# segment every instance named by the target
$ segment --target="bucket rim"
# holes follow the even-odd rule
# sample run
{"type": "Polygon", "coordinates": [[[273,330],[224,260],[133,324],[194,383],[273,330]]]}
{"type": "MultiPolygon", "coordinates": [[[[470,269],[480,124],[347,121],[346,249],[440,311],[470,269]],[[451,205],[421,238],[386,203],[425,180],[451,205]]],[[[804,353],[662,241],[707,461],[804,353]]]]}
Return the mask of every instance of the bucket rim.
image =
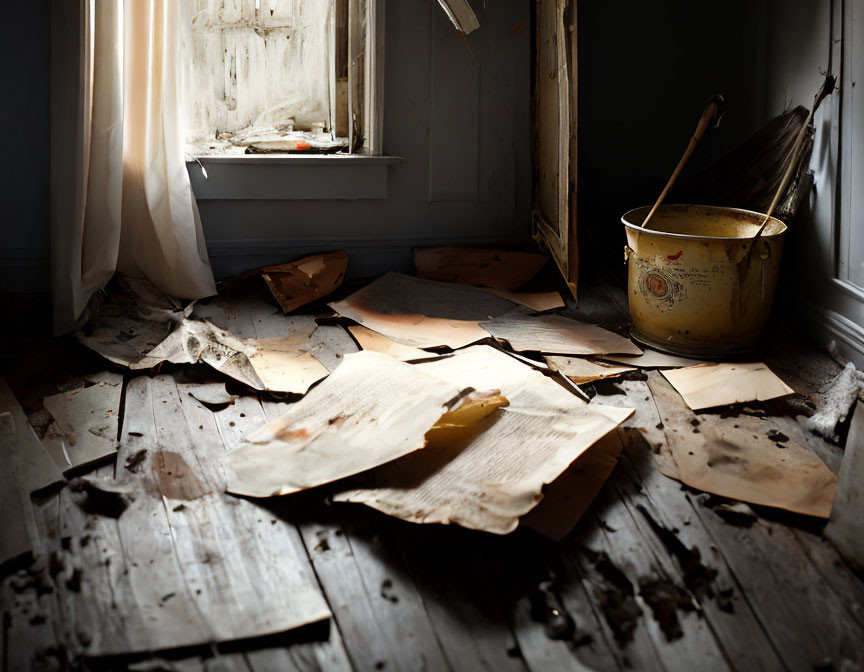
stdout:
{"type": "MultiPolygon", "coordinates": [[[[742,236],[715,236],[673,233],[642,228],[641,226],[625,221],[628,216],[638,211],[645,210],[650,211],[651,206],[640,206],[624,213],[620,218],[626,229],[632,229],[641,233],[681,239],[702,240],[728,240],[732,241],[741,240],[753,240],[754,235],[742,236]]],[[[659,207],[658,211],[666,209],[677,208],[683,209],[692,208],[699,208],[749,214],[765,218],[765,213],[739,208],[720,206],[689,204],[664,204],[659,207]]],[[[761,238],[778,238],[784,236],[788,228],[785,222],[771,215],[770,219],[782,225],[782,230],[772,233],[763,232],[761,238]]]]}

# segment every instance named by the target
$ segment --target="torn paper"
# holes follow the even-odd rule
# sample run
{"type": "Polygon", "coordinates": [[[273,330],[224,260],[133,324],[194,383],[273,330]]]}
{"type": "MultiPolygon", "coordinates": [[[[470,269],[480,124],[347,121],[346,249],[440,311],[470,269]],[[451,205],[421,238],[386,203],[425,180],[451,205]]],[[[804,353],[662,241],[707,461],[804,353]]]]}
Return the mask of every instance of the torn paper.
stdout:
{"type": "Polygon", "coordinates": [[[837,478],[817,456],[793,440],[777,443],[769,437],[770,425],[760,418],[743,414],[733,419],[708,414],[696,415],[687,409],[673,389],[659,376],[648,379],[662,421],[670,452],[677,469],[670,473],[663,463],[658,464],[661,472],[699,490],[750,503],[779,508],[802,514],[825,518],[829,516],[837,488],[837,478]]]}
{"type": "Polygon", "coordinates": [[[342,364],[323,382],[281,416],[247,437],[239,447],[227,453],[222,460],[229,492],[254,497],[266,497],[288,494],[334,481],[375,467],[424,447],[426,434],[448,412],[465,402],[470,390],[438,379],[413,366],[378,353],[358,352],[346,356],[342,364]]]}
{"type": "Polygon", "coordinates": [[[1,412],[0,417],[0,525],[2,529],[0,536],[0,568],[30,555],[38,538],[36,534],[36,525],[28,493],[22,479],[16,424],[11,412],[1,412]]]}
{"type": "Polygon", "coordinates": [[[493,289],[487,289],[486,291],[537,312],[542,312],[564,307],[565,303],[559,292],[555,291],[541,292],[516,292],[493,289]]]}
{"type": "Polygon", "coordinates": [[[409,361],[427,358],[435,355],[415,347],[398,343],[378,333],[360,325],[348,326],[348,330],[363,350],[367,350],[388,355],[402,361],[409,361]]]}
{"type": "Polygon", "coordinates": [[[844,368],[835,378],[828,383],[826,392],[821,396],[819,407],[816,413],[810,417],[802,417],[798,419],[802,426],[830,441],[838,441],[839,437],[836,431],[836,427],[845,420],[850,410],[857,399],[861,384],[855,365],[850,362],[844,368]]]}
{"type": "Polygon", "coordinates": [[[553,541],[559,541],[571,532],[588,509],[616,466],[623,447],[619,429],[608,434],[599,440],[579,457],[553,482],[543,489],[543,498],[537,506],[520,519],[520,526],[529,528],[553,541]]]}
{"type": "Polygon", "coordinates": [[[342,285],[348,265],[348,255],[343,251],[310,256],[291,263],[264,267],[258,270],[284,312],[288,313],[302,306],[331,293],[342,285]]]}
{"type": "Polygon", "coordinates": [[[742,402],[757,401],[764,401],[794,393],[794,390],[788,386],[763,363],[720,363],[718,364],[707,364],[672,370],[665,370],[661,373],[681,395],[689,408],[697,410],[742,402]]]}
{"type": "Polygon", "coordinates": [[[487,346],[476,346],[457,352],[452,356],[412,366],[458,387],[467,385],[498,389],[511,402],[476,424],[460,428],[431,440],[425,449],[383,466],[373,472],[375,487],[356,489],[336,494],[336,501],[360,503],[411,522],[455,524],[498,534],[506,534],[516,528],[520,519],[542,499],[542,486],[553,481],[586,450],[630,415],[634,410],[587,405],[544,375],[487,346]]]}
{"type": "Polygon", "coordinates": [[[481,323],[481,326],[495,338],[506,341],[517,351],[536,351],[553,354],[574,355],[592,355],[613,353],[642,354],[641,350],[628,339],[598,326],[584,323],[558,315],[531,315],[520,308],[495,319],[481,323]]]}
{"type": "Polygon", "coordinates": [[[19,464],[24,491],[28,494],[49,488],[65,480],[61,472],[36,435],[20,405],[5,380],[0,377],[0,412],[10,412],[14,425],[18,448],[19,464]]]}
{"type": "Polygon", "coordinates": [[[575,383],[583,384],[597,380],[621,376],[626,373],[636,371],[634,367],[621,366],[599,361],[575,357],[553,356],[545,356],[545,360],[551,369],[562,373],[575,383]]]}
{"type": "Polygon", "coordinates": [[[154,291],[136,280],[137,284],[121,285],[121,291],[110,297],[91,319],[88,330],[77,335],[80,341],[109,360],[135,370],[152,368],[164,362],[179,364],[205,363],[224,374],[256,389],[304,394],[315,381],[327,375],[327,370],[311,353],[314,346],[308,338],[315,327],[313,322],[297,324],[286,319],[286,336],[266,339],[240,339],[208,321],[187,318],[191,308],[173,314],[163,306],[170,301],[165,297],[154,296],[154,291]],[[139,312],[132,318],[125,317],[122,310],[137,299],[139,312]],[[147,294],[141,292],[142,287],[152,290],[147,294]],[[134,324],[128,327],[130,318],[134,324]]]}
{"type": "Polygon", "coordinates": [[[643,354],[638,356],[626,355],[602,355],[597,358],[606,361],[641,368],[673,368],[690,367],[701,364],[706,364],[711,363],[701,360],[691,359],[679,356],[669,354],[646,348],[643,354]]]}
{"type": "Polygon", "coordinates": [[[417,277],[467,285],[489,288],[506,292],[514,292],[535,276],[548,260],[546,256],[537,254],[468,248],[439,247],[414,250],[414,261],[417,277]]]}
{"type": "Polygon", "coordinates": [[[482,290],[460,285],[416,278],[396,273],[389,273],[341,301],[329,304],[337,313],[402,344],[422,348],[446,346],[456,349],[488,337],[487,333],[478,323],[503,314],[514,308],[510,302],[491,295],[482,290]]]}
{"type": "Polygon", "coordinates": [[[118,427],[123,381],[123,376],[112,372],[103,372],[87,378],[85,383],[77,389],[44,398],[43,405],[55,420],[42,442],[53,446],[49,451],[60,469],[64,471],[93,464],[117,453],[118,427]]]}

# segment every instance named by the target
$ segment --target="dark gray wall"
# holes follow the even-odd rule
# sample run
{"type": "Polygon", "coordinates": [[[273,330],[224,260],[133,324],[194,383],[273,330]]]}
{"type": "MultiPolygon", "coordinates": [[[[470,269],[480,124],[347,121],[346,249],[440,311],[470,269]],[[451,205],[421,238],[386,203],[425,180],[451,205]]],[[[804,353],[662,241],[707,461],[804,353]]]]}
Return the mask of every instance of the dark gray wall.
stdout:
{"type": "Polygon", "coordinates": [[[731,0],[721,3],[693,2],[689,0],[591,2],[583,0],[578,3],[579,71],[579,180],[577,191],[581,251],[597,243],[587,262],[609,253],[619,260],[624,238],[620,217],[627,209],[653,203],[683,153],[710,94],[723,93],[728,106],[720,127],[707,134],[686,170],[698,170],[749,135],[762,121],[765,0],[731,0]]]}
{"type": "Polygon", "coordinates": [[[404,158],[400,164],[390,166],[386,199],[365,200],[200,200],[199,206],[214,269],[222,276],[259,265],[290,259],[309,252],[345,247],[351,256],[349,272],[361,276],[409,268],[412,245],[453,244],[513,245],[530,241],[530,58],[531,40],[529,0],[474,2],[481,27],[469,37],[480,68],[474,64],[463,42],[433,0],[388,0],[386,9],[384,153],[404,158]]]}
{"type": "Polygon", "coordinates": [[[3,232],[0,244],[0,292],[19,291],[47,291],[49,284],[47,273],[49,252],[50,124],[50,0],[29,0],[5,4],[0,53],[4,67],[2,104],[0,108],[0,125],[3,135],[4,158],[0,175],[3,215],[3,232]]]}

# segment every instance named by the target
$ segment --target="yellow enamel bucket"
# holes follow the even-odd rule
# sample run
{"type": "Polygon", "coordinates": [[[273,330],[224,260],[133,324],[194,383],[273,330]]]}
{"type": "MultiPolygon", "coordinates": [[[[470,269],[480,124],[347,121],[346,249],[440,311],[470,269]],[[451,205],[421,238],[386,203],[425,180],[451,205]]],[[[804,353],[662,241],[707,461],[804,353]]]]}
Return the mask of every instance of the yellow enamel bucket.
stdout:
{"type": "Polygon", "coordinates": [[[764,215],[751,211],[711,206],[665,205],[657,209],[645,229],[640,227],[651,207],[634,209],[622,217],[627,237],[628,295],[635,339],[656,349],[690,357],[720,358],[753,350],[764,331],[770,312],[778,277],[786,225],[778,219],[771,219],[750,256],[749,264],[743,260],[753,239],[764,219],[764,215]]]}

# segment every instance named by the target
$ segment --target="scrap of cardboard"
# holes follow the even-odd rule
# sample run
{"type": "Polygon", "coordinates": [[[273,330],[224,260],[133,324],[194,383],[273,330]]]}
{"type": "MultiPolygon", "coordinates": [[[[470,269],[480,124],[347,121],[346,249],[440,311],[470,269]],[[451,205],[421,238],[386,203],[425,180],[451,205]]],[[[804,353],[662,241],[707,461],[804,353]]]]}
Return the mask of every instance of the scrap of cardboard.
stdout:
{"type": "Polygon", "coordinates": [[[438,422],[460,424],[462,417],[444,417],[466,405],[489,412],[506,401],[496,393],[479,394],[436,378],[415,367],[379,353],[363,351],[347,355],[341,365],[324,381],[282,415],[247,437],[239,447],[225,454],[221,462],[227,477],[227,491],[251,497],[268,497],[288,494],[327,483],[365,471],[425,447],[427,434],[438,422]]]}
{"type": "Polygon", "coordinates": [[[692,359],[669,354],[646,348],[643,354],[638,356],[622,355],[602,355],[597,358],[607,361],[634,367],[645,368],[672,368],[689,367],[697,365],[711,363],[702,360],[692,359]]]}
{"type": "Polygon", "coordinates": [[[396,273],[388,273],[340,302],[329,304],[334,311],[401,344],[423,348],[446,346],[456,349],[486,338],[488,334],[478,323],[512,310],[513,304],[477,288],[416,278],[396,273]]]}
{"type": "Polygon", "coordinates": [[[76,389],[44,398],[43,403],[45,408],[55,420],[42,442],[59,468],[64,471],[92,464],[117,453],[118,427],[123,380],[122,375],[106,371],[89,377],[86,382],[76,389]]]}
{"type": "Polygon", "coordinates": [[[575,357],[553,356],[543,357],[550,368],[565,375],[576,384],[583,384],[597,380],[619,376],[637,369],[626,366],[618,366],[604,362],[575,357]]]}
{"type": "Polygon", "coordinates": [[[661,373],[681,395],[690,409],[697,410],[742,402],[757,401],[765,401],[794,393],[793,389],[788,386],[763,363],[712,363],[671,370],[665,370],[661,373]]]}
{"type": "Polygon", "coordinates": [[[504,315],[482,323],[482,327],[496,338],[507,341],[516,351],[536,351],[552,354],[575,355],[595,355],[612,353],[643,354],[641,350],[628,339],[598,326],[585,323],[558,315],[531,315],[520,308],[504,315]]]}
{"type": "Polygon", "coordinates": [[[361,325],[348,326],[348,330],[358,343],[362,349],[382,353],[402,361],[409,361],[427,358],[434,355],[418,348],[398,343],[376,332],[361,325]]]}
{"type": "Polygon", "coordinates": [[[463,426],[431,438],[426,448],[376,469],[372,475],[376,487],[354,489],[337,494],[334,500],[361,503],[393,516],[412,522],[454,524],[498,534],[507,534],[516,528],[521,518],[541,501],[543,486],[551,483],[588,449],[632,414],[633,410],[588,405],[542,374],[487,346],[473,346],[448,357],[412,366],[458,388],[464,386],[499,389],[510,402],[475,424],[463,426]]]}
{"type": "Polygon", "coordinates": [[[662,377],[652,374],[648,380],[660,415],[675,468],[671,470],[662,462],[657,463],[661,472],[699,490],[750,503],[779,508],[806,515],[824,518],[829,516],[837,489],[837,478],[816,455],[792,440],[777,443],[768,437],[769,423],[757,417],[741,415],[733,419],[709,414],[696,415],[686,408],[677,394],[662,377]]]}
{"type": "Polygon", "coordinates": [[[511,292],[517,290],[535,275],[548,262],[548,257],[538,254],[469,248],[439,247],[414,250],[414,261],[417,277],[467,285],[484,287],[511,292]]]}
{"type": "Polygon", "coordinates": [[[331,293],[342,285],[348,265],[348,255],[342,250],[335,252],[314,255],[289,263],[264,267],[258,270],[282,309],[286,314],[302,306],[331,293]]]}

